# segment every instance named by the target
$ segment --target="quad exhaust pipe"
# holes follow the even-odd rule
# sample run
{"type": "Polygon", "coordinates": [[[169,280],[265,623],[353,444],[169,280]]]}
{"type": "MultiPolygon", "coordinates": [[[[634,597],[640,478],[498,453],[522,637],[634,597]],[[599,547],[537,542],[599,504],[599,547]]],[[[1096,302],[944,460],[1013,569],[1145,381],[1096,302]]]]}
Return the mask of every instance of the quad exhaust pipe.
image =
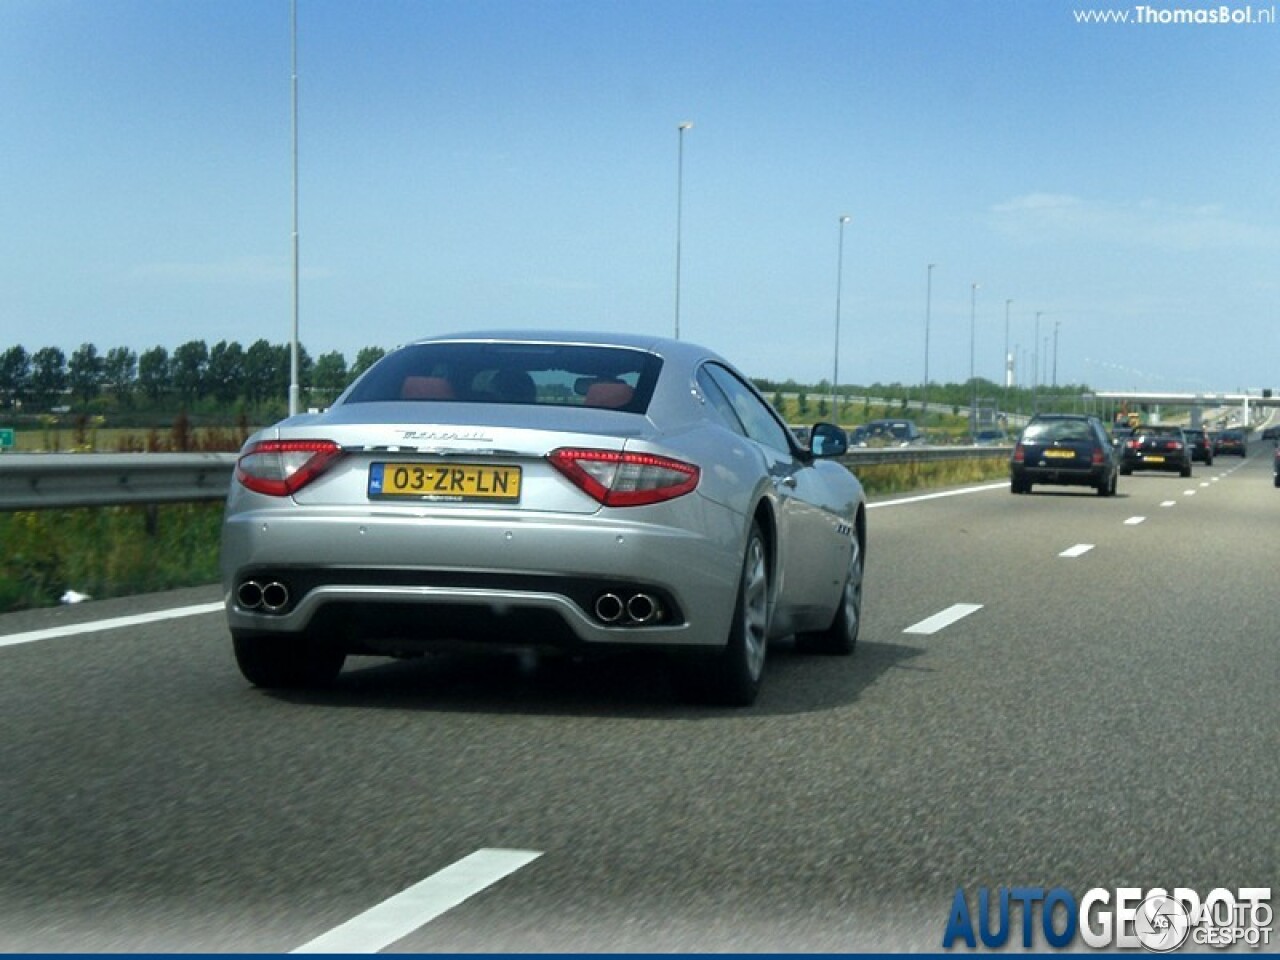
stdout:
{"type": "Polygon", "coordinates": [[[625,597],[611,592],[604,592],[597,597],[594,604],[594,612],[597,619],[606,625],[642,625],[661,620],[663,611],[660,602],[649,593],[638,592],[625,597]]]}
{"type": "Polygon", "coordinates": [[[245,610],[261,610],[268,613],[280,613],[286,609],[290,600],[290,592],[286,584],[278,581],[271,581],[264,583],[254,580],[246,580],[239,585],[236,596],[238,605],[245,610]]]}

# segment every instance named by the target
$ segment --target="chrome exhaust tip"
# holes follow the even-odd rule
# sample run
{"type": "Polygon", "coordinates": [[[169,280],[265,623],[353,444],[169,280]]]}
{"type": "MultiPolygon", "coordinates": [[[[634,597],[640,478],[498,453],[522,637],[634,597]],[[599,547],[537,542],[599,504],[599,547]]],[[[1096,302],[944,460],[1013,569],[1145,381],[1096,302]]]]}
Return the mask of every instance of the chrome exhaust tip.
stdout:
{"type": "Polygon", "coordinates": [[[263,603],[263,589],[261,584],[253,580],[248,580],[241,583],[237,590],[236,597],[238,605],[243,609],[252,610],[258,609],[263,603]]]}
{"type": "Polygon", "coordinates": [[[261,605],[267,612],[276,613],[282,610],[288,605],[290,594],[287,586],[280,582],[274,581],[267,584],[261,588],[261,605]]]}
{"type": "Polygon", "coordinates": [[[626,609],[628,617],[637,624],[644,624],[660,618],[661,613],[661,607],[658,601],[651,595],[644,593],[636,593],[627,602],[626,609]]]}
{"type": "Polygon", "coordinates": [[[604,593],[597,597],[594,606],[594,611],[597,618],[604,623],[611,624],[618,622],[623,616],[625,612],[625,606],[621,598],[612,593],[604,593]]]}

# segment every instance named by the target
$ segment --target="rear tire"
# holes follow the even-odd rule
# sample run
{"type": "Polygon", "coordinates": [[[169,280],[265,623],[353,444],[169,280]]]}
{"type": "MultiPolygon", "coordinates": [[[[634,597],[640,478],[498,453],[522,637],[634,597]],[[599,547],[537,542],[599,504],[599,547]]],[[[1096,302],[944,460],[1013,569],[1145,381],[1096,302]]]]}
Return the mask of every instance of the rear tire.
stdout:
{"type": "Polygon", "coordinates": [[[849,566],[842,591],[840,604],[831,623],[825,630],[800,634],[796,638],[797,648],[806,653],[846,656],[854,653],[861,622],[863,571],[862,550],[856,537],[853,542],[849,566]]]}
{"type": "Polygon", "coordinates": [[[303,636],[252,633],[236,631],[232,635],[235,658],[242,675],[253,685],[268,689],[294,689],[323,687],[333,682],[341,670],[347,654],[336,648],[303,636]]]}
{"type": "Polygon", "coordinates": [[[721,706],[750,706],[758,696],[766,654],[769,617],[769,591],[767,551],[759,525],[753,522],[748,539],[728,641],[722,652],[710,658],[700,657],[677,664],[676,682],[682,693],[692,699],[721,706]]]}

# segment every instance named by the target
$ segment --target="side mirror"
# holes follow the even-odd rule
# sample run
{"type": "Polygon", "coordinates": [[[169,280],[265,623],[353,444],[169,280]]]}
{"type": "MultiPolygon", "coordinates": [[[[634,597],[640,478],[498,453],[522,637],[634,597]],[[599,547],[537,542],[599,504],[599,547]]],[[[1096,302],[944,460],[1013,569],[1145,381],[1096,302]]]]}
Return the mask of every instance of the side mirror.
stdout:
{"type": "Polygon", "coordinates": [[[848,439],[844,431],[836,425],[828,423],[818,423],[812,429],[810,437],[810,451],[815,457],[824,458],[843,456],[848,451],[848,439]]]}

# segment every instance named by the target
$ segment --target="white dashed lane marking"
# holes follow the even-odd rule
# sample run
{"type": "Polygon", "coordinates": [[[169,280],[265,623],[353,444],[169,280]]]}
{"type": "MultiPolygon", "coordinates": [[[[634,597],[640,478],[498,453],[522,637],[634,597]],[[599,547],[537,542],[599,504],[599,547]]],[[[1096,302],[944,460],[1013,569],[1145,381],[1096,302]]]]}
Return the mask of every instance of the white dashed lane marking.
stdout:
{"type": "Polygon", "coordinates": [[[1095,548],[1093,544],[1078,544],[1061,552],[1058,556],[1066,558],[1075,558],[1081,556],[1095,548]]]}
{"type": "Polygon", "coordinates": [[[935,633],[981,609],[983,605],[977,604],[960,603],[952,606],[916,624],[905,629],[903,633],[929,635],[935,633]]]}
{"type": "Polygon", "coordinates": [[[476,851],[291,952],[297,953],[376,953],[541,856],[541,852],[490,848],[476,851]]]}

